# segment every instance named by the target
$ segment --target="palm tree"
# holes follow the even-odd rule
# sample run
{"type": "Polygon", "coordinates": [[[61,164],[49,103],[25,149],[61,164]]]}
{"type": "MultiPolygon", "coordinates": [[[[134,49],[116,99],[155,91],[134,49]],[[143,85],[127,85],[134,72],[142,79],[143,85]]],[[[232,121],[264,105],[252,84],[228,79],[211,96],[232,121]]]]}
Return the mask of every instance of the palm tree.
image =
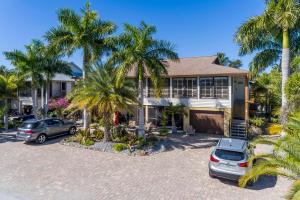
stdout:
{"type": "Polygon", "coordinates": [[[172,127],[172,133],[176,133],[177,131],[177,129],[175,121],[175,115],[178,114],[186,114],[186,111],[184,110],[185,106],[182,104],[172,105],[174,104],[170,103],[169,106],[168,105],[165,109],[167,110],[165,110],[167,114],[171,115],[172,127]]]}
{"type": "Polygon", "coordinates": [[[135,69],[136,71],[136,77],[138,81],[138,98],[139,102],[138,109],[138,121],[139,127],[138,129],[139,135],[143,136],[145,132],[144,129],[144,120],[143,97],[143,83],[146,74],[149,75],[154,86],[157,96],[160,92],[160,87],[159,87],[162,83],[161,77],[167,74],[165,59],[169,59],[173,61],[178,61],[178,55],[174,51],[173,45],[169,42],[162,40],[155,40],[152,35],[156,32],[156,28],[145,23],[141,22],[140,26],[137,27],[127,24],[124,25],[124,33],[119,36],[117,50],[113,52],[111,60],[112,62],[120,64],[117,75],[120,80],[126,78],[127,74],[130,70],[135,69]]]}
{"type": "Polygon", "coordinates": [[[238,69],[242,67],[242,64],[241,60],[237,59],[235,60],[230,60],[228,66],[230,67],[237,68],[238,69]]]}
{"type": "Polygon", "coordinates": [[[49,50],[49,48],[45,46],[45,51],[43,56],[43,60],[42,73],[44,74],[46,90],[45,93],[45,106],[44,111],[46,116],[47,116],[48,110],[48,103],[49,93],[48,95],[49,89],[49,85],[51,81],[54,77],[56,73],[66,74],[67,75],[71,75],[72,73],[72,71],[70,65],[66,62],[61,60],[61,55],[56,51],[52,49],[49,50]]]}
{"type": "Polygon", "coordinates": [[[218,52],[217,55],[218,60],[220,65],[227,66],[230,62],[229,58],[225,55],[226,54],[222,52],[218,52]]]}
{"type": "Polygon", "coordinates": [[[112,67],[111,65],[107,64],[102,65],[98,64],[95,69],[92,69],[87,75],[86,79],[82,80],[69,95],[69,99],[71,100],[70,106],[68,108],[69,110],[80,109],[86,107],[89,111],[96,110],[100,115],[101,120],[104,125],[104,141],[110,140],[110,128],[113,123],[113,116],[115,112],[121,112],[133,109],[133,105],[137,102],[134,86],[131,80],[125,79],[121,82],[117,83],[116,72],[116,68],[112,67]]]}
{"type": "Polygon", "coordinates": [[[270,139],[260,138],[253,142],[253,145],[260,144],[266,144],[274,146],[274,152],[267,154],[261,154],[252,156],[249,160],[249,164],[252,165],[254,160],[258,160],[257,161],[256,165],[243,176],[239,181],[239,185],[242,187],[246,186],[247,182],[252,181],[256,181],[259,177],[259,176],[264,174],[271,175],[277,175],[281,176],[286,177],[294,181],[287,195],[286,194],[286,199],[291,200],[295,200],[300,198],[300,159],[300,116],[299,114],[290,118],[287,126],[288,128],[287,135],[282,137],[278,140],[270,139]]]}
{"type": "MultiPolygon", "coordinates": [[[[75,11],[68,9],[62,9],[58,11],[58,17],[60,25],[56,28],[52,28],[47,32],[45,36],[49,42],[51,46],[56,49],[60,49],[68,55],[72,55],[75,50],[81,49],[83,53],[83,78],[85,78],[91,64],[99,59],[103,54],[107,52],[111,49],[111,45],[109,41],[108,36],[112,34],[115,30],[115,26],[113,23],[101,20],[97,12],[90,9],[90,3],[86,3],[85,8],[81,10],[82,15],[75,13],[75,11]]],[[[88,118],[87,113],[85,108],[84,110],[84,120],[84,129],[87,129],[88,125],[88,118]]]]}
{"type": "Polygon", "coordinates": [[[4,123],[4,127],[7,132],[8,129],[8,100],[16,97],[17,95],[17,85],[16,76],[14,75],[0,75],[0,99],[3,100],[4,100],[4,120],[3,118],[4,123]]]}
{"type": "Polygon", "coordinates": [[[281,118],[282,125],[286,124],[287,118],[287,108],[288,108],[286,96],[284,90],[285,84],[288,78],[290,62],[290,56],[295,53],[294,48],[298,47],[297,41],[299,42],[300,9],[298,0],[268,0],[266,6],[265,12],[262,15],[250,18],[249,20],[240,27],[236,34],[236,40],[240,47],[240,54],[243,55],[259,51],[252,62],[251,67],[254,68],[262,69],[274,64],[279,58],[281,61],[282,83],[282,95],[281,118]],[[292,45],[292,51],[290,51],[290,45],[292,45]]]}
{"type": "Polygon", "coordinates": [[[31,79],[32,98],[33,106],[33,112],[36,117],[37,113],[37,90],[41,84],[43,79],[43,76],[41,72],[43,67],[42,56],[43,49],[44,47],[41,41],[37,40],[33,40],[31,44],[29,45],[25,45],[26,52],[21,52],[23,51],[16,50],[9,52],[3,52],[7,59],[11,61],[11,62],[15,67],[20,79],[31,79]]]}

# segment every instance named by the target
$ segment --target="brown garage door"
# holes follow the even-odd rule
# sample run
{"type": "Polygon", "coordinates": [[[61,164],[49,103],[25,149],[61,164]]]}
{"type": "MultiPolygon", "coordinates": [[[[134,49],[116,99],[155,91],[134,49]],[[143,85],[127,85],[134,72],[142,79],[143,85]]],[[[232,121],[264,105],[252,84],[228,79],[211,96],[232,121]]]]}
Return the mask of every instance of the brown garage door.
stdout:
{"type": "Polygon", "coordinates": [[[195,128],[197,133],[201,133],[218,134],[223,134],[224,132],[224,112],[220,111],[209,111],[195,110],[191,110],[190,113],[190,124],[195,128]]]}

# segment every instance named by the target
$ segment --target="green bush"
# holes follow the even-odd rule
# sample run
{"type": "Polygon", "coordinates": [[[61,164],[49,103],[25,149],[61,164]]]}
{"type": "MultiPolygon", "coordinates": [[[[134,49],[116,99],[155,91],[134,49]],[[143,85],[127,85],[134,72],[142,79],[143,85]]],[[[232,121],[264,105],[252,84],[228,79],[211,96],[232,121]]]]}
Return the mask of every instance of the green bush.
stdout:
{"type": "Polygon", "coordinates": [[[271,117],[270,121],[272,122],[270,123],[278,123],[279,122],[279,118],[271,117]]]}
{"type": "Polygon", "coordinates": [[[103,139],[104,137],[104,132],[102,130],[98,129],[94,130],[92,134],[92,138],[99,141],[103,139]]]}
{"type": "Polygon", "coordinates": [[[296,72],[291,75],[288,80],[285,87],[285,91],[290,107],[294,110],[296,110],[300,108],[300,72],[296,72]]]}
{"type": "Polygon", "coordinates": [[[113,146],[113,150],[116,152],[120,152],[128,148],[126,144],[120,143],[115,144],[113,146]]]}
{"type": "Polygon", "coordinates": [[[129,133],[125,130],[127,129],[123,126],[114,126],[112,129],[112,139],[120,140],[124,139],[124,137],[129,133]]]}
{"type": "Polygon", "coordinates": [[[258,127],[262,127],[263,126],[265,122],[264,118],[259,117],[255,117],[250,119],[250,124],[258,127]]]}
{"type": "Polygon", "coordinates": [[[94,144],[95,142],[93,140],[89,139],[85,139],[83,140],[82,140],[80,144],[87,146],[90,146],[94,144]]]}

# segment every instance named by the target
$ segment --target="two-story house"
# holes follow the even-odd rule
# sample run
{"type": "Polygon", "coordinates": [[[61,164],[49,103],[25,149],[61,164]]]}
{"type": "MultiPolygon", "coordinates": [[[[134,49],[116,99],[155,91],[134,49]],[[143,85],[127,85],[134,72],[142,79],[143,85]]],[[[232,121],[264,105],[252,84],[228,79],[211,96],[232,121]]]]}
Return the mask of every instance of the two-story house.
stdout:
{"type": "MultiPolygon", "coordinates": [[[[185,129],[191,124],[197,133],[202,133],[223,134],[229,137],[234,131],[236,135],[240,134],[238,129],[242,126],[242,135],[245,131],[246,121],[248,117],[248,71],[220,65],[216,56],[206,56],[201,57],[181,58],[179,62],[174,62],[166,61],[168,75],[165,79],[165,83],[162,89],[161,97],[156,99],[149,75],[145,82],[144,102],[145,114],[145,121],[154,123],[161,126],[161,119],[163,108],[171,103],[174,105],[179,104],[185,104],[186,114],[176,116],[176,125],[185,129]],[[233,128],[232,124],[236,125],[233,128]]],[[[131,78],[135,78],[136,72],[133,70],[127,75],[131,78]]]]}
{"type": "MultiPolygon", "coordinates": [[[[74,85],[76,80],[82,77],[82,69],[75,64],[71,62],[70,65],[72,71],[72,75],[71,76],[63,74],[56,74],[51,81],[49,85],[49,88],[39,88],[38,91],[37,108],[41,108],[42,106],[45,102],[45,92],[47,89],[49,95],[48,99],[55,98],[63,97],[69,92],[70,92],[74,85]]],[[[16,101],[12,104],[12,108],[17,109],[18,109],[20,113],[28,114],[31,113],[32,109],[33,102],[32,101],[31,82],[29,81],[25,81],[26,87],[18,92],[18,100],[16,101]]]]}

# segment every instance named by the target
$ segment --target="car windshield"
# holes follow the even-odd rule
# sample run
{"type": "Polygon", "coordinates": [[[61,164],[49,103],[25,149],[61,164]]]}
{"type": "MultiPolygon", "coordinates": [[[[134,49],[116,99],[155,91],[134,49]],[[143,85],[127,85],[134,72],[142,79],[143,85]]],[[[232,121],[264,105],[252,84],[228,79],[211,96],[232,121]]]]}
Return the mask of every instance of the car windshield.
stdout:
{"type": "Polygon", "coordinates": [[[33,122],[30,123],[28,122],[25,122],[21,124],[20,127],[21,128],[26,129],[30,129],[38,127],[40,124],[40,122],[31,123],[33,122]]]}
{"type": "Polygon", "coordinates": [[[240,161],[244,159],[245,158],[244,153],[241,152],[231,151],[219,149],[216,149],[215,154],[217,157],[225,160],[238,161],[240,161]]]}

